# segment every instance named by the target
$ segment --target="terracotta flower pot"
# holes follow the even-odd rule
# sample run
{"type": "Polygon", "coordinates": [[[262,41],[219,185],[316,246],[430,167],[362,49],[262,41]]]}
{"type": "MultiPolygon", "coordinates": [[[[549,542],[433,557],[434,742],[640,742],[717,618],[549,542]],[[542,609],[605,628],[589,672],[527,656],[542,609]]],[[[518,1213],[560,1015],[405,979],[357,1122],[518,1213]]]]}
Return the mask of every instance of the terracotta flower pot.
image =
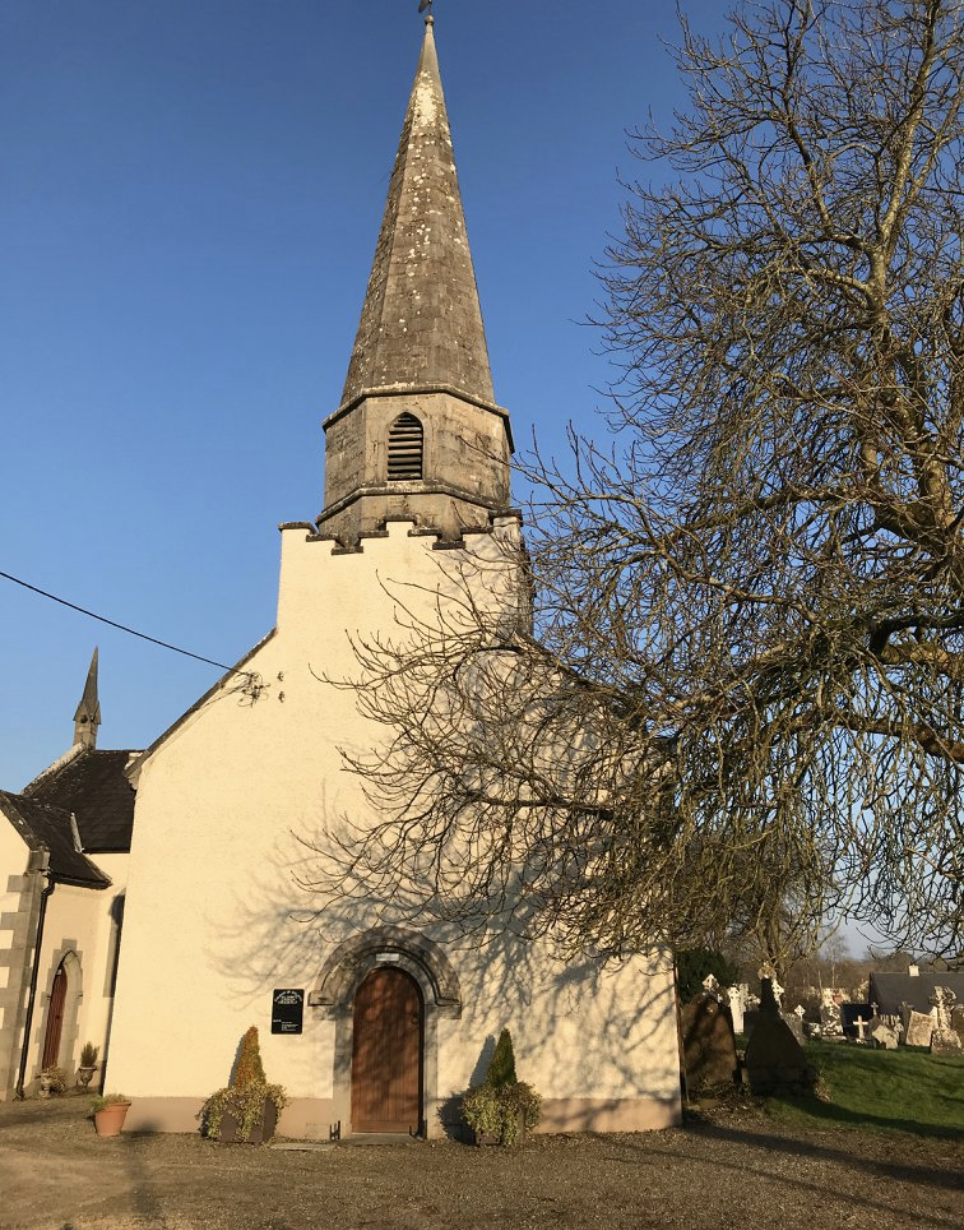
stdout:
{"type": "Polygon", "coordinates": [[[105,1137],[112,1137],[120,1134],[128,1111],[131,1107],[131,1102],[109,1103],[103,1110],[95,1111],[94,1116],[95,1127],[98,1135],[105,1137]]]}

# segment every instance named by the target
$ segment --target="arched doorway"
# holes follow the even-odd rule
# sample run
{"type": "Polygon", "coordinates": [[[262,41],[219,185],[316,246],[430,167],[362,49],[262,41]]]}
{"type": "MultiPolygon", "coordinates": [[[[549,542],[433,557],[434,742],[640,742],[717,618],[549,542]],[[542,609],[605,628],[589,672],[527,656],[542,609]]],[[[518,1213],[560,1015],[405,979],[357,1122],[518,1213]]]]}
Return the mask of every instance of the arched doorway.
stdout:
{"type": "Polygon", "coordinates": [[[400,968],[386,965],[373,968],[357,987],[354,998],[351,1081],[351,1122],[353,1132],[419,1133],[422,1122],[422,1072],[424,1005],[421,989],[413,977],[400,968]]]}
{"type": "Polygon", "coordinates": [[[63,1027],[67,996],[68,977],[64,961],[58,967],[53,981],[48,1009],[46,1029],[41,1064],[42,1069],[59,1066],[59,1061],[63,1027]]]}

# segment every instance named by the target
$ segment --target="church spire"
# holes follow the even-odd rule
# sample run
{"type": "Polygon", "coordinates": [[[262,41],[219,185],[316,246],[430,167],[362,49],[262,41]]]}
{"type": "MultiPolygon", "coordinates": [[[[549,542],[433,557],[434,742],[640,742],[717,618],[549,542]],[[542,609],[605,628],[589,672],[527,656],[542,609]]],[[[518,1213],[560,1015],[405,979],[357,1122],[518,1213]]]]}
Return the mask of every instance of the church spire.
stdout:
{"type": "Polygon", "coordinates": [[[444,540],[457,540],[465,529],[486,528],[509,504],[509,458],[512,448],[508,413],[495,403],[482,315],[466,229],[434,38],[433,19],[429,11],[416,75],[405,117],[361,317],[339,409],[326,420],[325,506],[317,521],[319,533],[350,545],[362,536],[383,529],[387,518],[412,519],[420,529],[438,532],[444,540]]]}
{"type": "Polygon", "coordinates": [[[92,750],[96,747],[97,731],[101,721],[101,716],[98,695],[98,648],[95,646],[82,697],[74,716],[75,729],[74,738],[74,745],[81,745],[92,750]]]}
{"type": "Polygon", "coordinates": [[[347,403],[370,388],[446,386],[492,402],[494,396],[482,316],[466,228],[434,38],[432,16],[426,16],[424,40],[394,166],[381,229],[342,400],[347,403]]]}

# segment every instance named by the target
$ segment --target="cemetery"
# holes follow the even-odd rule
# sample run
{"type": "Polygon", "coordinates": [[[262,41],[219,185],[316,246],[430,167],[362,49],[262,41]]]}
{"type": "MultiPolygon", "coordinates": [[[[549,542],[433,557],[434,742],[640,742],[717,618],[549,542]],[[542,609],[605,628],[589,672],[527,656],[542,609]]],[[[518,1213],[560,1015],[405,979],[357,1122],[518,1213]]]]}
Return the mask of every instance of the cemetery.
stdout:
{"type": "Polygon", "coordinates": [[[711,973],[704,981],[702,993],[680,1008],[684,1094],[691,1108],[766,1099],[768,1110],[778,1116],[858,1125],[865,1121],[898,1129],[951,1134],[964,1140],[964,1018],[955,988],[959,974],[933,974],[914,986],[914,1003],[929,1005],[930,1012],[920,1011],[907,1000],[884,1005],[897,1011],[882,1012],[880,1002],[852,1003],[832,988],[822,990],[818,1020],[800,1004],[787,1011],[782,988],[772,977],[761,977],[759,996],[746,983],[724,988],[711,973]]]}

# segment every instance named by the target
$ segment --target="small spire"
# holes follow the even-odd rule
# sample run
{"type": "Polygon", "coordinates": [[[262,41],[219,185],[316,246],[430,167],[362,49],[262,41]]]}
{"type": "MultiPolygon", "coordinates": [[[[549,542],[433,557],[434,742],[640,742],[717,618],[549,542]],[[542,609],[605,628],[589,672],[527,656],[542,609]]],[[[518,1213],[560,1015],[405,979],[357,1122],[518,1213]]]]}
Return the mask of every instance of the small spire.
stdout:
{"type": "Polygon", "coordinates": [[[98,694],[98,647],[94,648],[82,697],[74,716],[75,731],[74,736],[74,746],[80,745],[92,749],[96,748],[97,731],[101,721],[101,715],[98,694]]]}

